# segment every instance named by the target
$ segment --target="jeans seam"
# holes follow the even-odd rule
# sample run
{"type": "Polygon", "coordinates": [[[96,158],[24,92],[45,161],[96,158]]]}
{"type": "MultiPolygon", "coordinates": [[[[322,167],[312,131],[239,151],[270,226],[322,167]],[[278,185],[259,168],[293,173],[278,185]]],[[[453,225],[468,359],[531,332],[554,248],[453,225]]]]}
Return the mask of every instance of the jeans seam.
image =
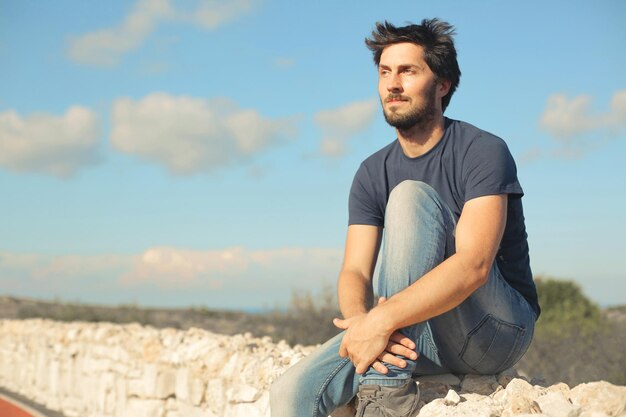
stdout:
{"type": "Polygon", "coordinates": [[[441,366],[442,363],[441,358],[439,354],[439,351],[431,336],[432,330],[431,328],[430,331],[426,332],[425,330],[424,335],[425,339],[426,338],[427,342],[432,350],[432,351],[436,356],[438,361],[437,365],[441,366]]]}
{"type": "Polygon", "coordinates": [[[516,338],[514,344],[514,348],[510,352],[508,356],[504,362],[500,366],[501,370],[505,370],[509,367],[512,357],[517,356],[521,349],[521,340],[525,334],[527,328],[516,326],[521,330],[517,332],[516,338]]]}
{"type": "MultiPolygon", "coordinates": [[[[499,332],[502,325],[497,319],[490,314],[489,313],[487,321],[485,319],[485,324],[489,319],[493,319],[496,320],[498,325],[494,334],[494,336],[489,345],[478,362],[474,364],[473,369],[475,369],[474,366],[479,366],[482,361],[484,360],[491,348],[494,344],[498,333],[499,332]]],[[[469,339],[468,342],[469,344],[469,339]]],[[[508,361],[508,356],[507,359],[508,361]]]]}
{"type": "Polygon", "coordinates": [[[488,314],[466,335],[465,342],[459,354],[459,359],[469,367],[475,371],[478,372],[476,368],[484,359],[496,340],[496,336],[501,327],[504,325],[517,329],[515,340],[512,348],[507,356],[499,365],[496,369],[501,369],[504,365],[508,365],[504,369],[508,367],[511,357],[521,350],[520,340],[524,335],[526,331],[525,327],[497,318],[491,314],[488,314]],[[477,362],[471,365],[463,358],[471,339],[482,327],[488,320],[494,320],[498,325],[490,344],[481,357],[477,362]]]}
{"type": "Polygon", "coordinates": [[[319,404],[323,393],[327,387],[330,382],[343,367],[351,361],[347,358],[344,358],[332,371],[324,381],[315,397],[315,400],[313,406],[313,416],[317,416],[319,413],[319,404]]]}
{"type": "Polygon", "coordinates": [[[474,335],[491,316],[491,314],[487,314],[486,316],[482,318],[474,328],[469,332],[465,338],[465,340],[460,352],[459,353],[459,358],[462,362],[467,364],[472,370],[474,367],[469,365],[463,358],[467,349],[471,339],[474,335]]]}

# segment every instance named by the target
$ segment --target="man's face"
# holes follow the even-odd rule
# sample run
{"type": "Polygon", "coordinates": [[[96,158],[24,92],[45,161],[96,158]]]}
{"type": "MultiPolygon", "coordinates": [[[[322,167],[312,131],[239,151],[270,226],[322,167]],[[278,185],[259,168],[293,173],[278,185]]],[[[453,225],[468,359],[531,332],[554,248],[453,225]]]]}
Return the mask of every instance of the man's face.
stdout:
{"type": "MultiPolygon", "coordinates": [[[[427,126],[438,114],[442,114],[441,105],[441,99],[443,90],[437,82],[434,74],[430,69],[423,58],[423,50],[421,46],[410,43],[400,43],[388,46],[383,50],[378,68],[379,72],[379,81],[378,85],[381,102],[386,121],[392,126],[402,130],[406,130],[416,125],[427,126]]],[[[443,94],[447,93],[447,88],[443,94]]]]}

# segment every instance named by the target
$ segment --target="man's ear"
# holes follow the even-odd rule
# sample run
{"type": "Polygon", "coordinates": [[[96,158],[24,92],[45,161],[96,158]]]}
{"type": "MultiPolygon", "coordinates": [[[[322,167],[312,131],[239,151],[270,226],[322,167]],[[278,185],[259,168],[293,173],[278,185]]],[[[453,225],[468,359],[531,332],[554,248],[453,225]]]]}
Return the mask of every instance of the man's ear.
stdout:
{"type": "Polygon", "coordinates": [[[440,97],[442,97],[446,96],[449,92],[451,87],[451,83],[449,80],[443,79],[439,79],[437,85],[437,89],[440,95],[440,97]]]}

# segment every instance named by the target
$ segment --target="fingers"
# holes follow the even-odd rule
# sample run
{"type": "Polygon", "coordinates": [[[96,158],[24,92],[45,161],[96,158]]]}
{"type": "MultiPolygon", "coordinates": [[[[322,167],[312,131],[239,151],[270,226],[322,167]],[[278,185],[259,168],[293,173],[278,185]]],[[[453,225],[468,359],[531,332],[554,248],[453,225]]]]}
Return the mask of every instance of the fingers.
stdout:
{"type": "Polygon", "coordinates": [[[349,327],[348,322],[348,320],[347,320],[336,318],[333,319],[333,324],[338,328],[344,330],[345,330],[349,327]]]}
{"type": "Polygon", "coordinates": [[[379,296],[378,303],[379,304],[380,304],[384,303],[387,299],[386,297],[382,296],[380,298],[379,296]]]}
{"type": "Polygon", "coordinates": [[[344,358],[348,357],[348,352],[346,347],[343,343],[340,345],[339,352],[340,357],[344,358]]]}
{"type": "Polygon", "coordinates": [[[386,348],[386,352],[404,357],[408,359],[415,360],[418,358],[419,354],[413,350],[407,348],[399,344],[394,343],[390,342],[386,348]]]}
{"type": "Polygon", "coordinates": [[[391,341],[395,342],[409,349],[414,350],[416,347],[415,343],[409,338],[397,331],[396,331],[391,334],[390,341],[391,341]]]}
{"type": "Polygon", "coordinates": [[[372,365],[373,368],[377,371],[382,374],[387,374],[388,372],[388,368],[381,362],[377,360],[372,365]]]}
{"type": "Polygon", "coordinates": [[[391,365],[394,365],[400,368],[404,368],[408,365],[407,364],[405,360],[387,352],[383,352],[379,357],[379,361],[380,360],[391,365]]]}
{"type": "Polygon", "coordinates": [[[362,362],[356,365],[356,373],[358,374],[362,374],[366,372],[369,366],[369,364],[363,364],[362,362]]]}

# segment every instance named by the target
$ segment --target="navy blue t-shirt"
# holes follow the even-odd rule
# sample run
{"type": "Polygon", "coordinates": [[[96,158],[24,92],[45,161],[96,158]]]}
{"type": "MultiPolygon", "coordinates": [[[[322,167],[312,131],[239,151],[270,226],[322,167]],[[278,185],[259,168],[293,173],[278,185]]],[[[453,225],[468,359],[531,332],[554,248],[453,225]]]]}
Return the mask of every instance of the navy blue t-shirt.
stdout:
{"type": "Polygon", "coordinates": [[[496,262],[505,280],[525,297],[538,315],[540,310],[530,267],[527,239],[521,199],[523,191],[518,181],[516,166],[505,141],[467,123],[446,118],[444,136],[428,153],[415,158],[406,156],[397,140],[367,158],[358,169],[351,188],[349,200],[349,225],[362,224],[384,227],[385,210],[389,196],[394,187],[405,180],[418,180],[426,183],[435,189],[450,208],[458,221],[465,202],[474,198],[489,195],[508,194],[507,220],[501,244],[496,256],[496,262]]]}

